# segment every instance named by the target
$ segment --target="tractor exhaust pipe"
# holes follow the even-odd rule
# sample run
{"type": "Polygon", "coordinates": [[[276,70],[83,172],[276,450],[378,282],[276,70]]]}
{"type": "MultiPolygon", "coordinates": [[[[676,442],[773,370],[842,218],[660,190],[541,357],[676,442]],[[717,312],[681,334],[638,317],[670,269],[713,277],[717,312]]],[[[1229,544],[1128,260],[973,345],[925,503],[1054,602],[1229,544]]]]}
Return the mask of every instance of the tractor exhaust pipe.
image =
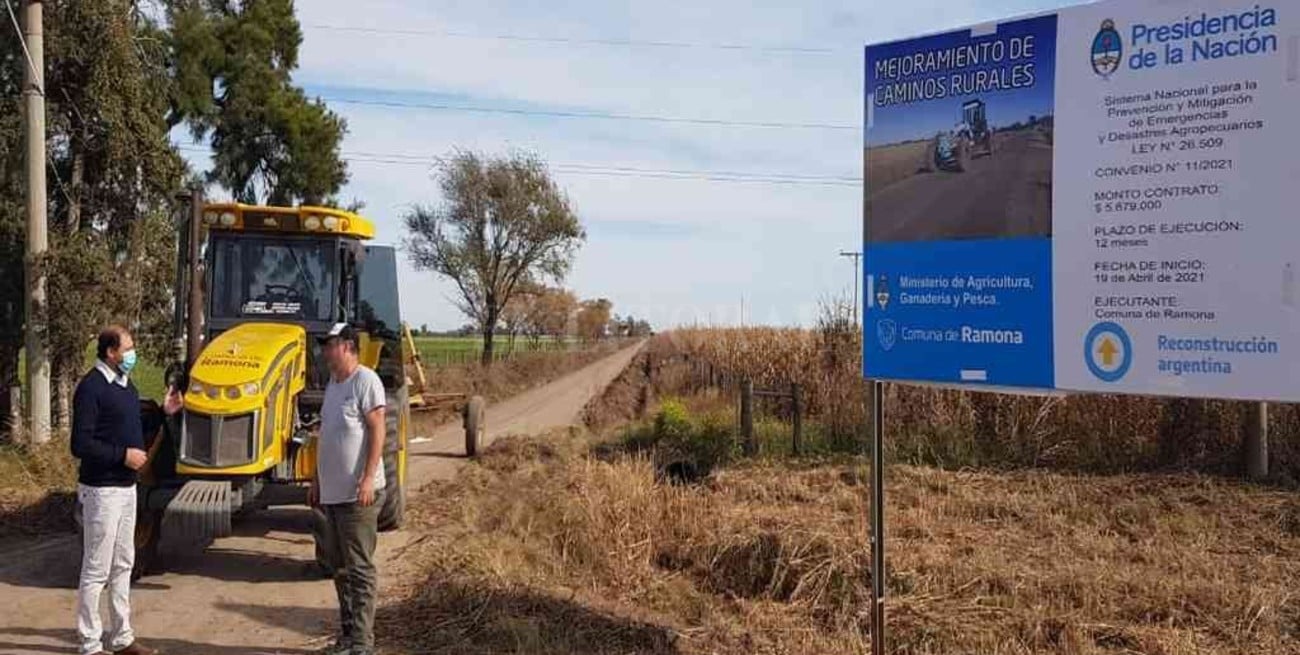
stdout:
{"type": "Polygon", "coordinates": [[[188,224],[187,249],[189,284],[188,317],[185,368],[187,372],[197,358],[201,348],[203,319],[203,273],[200,254],[202,242],[202,216],[204,200],[202,187],[197,187],[191,191],[191,210],[188,224]]]}
{"type": "Polygon", "coordinates": [[[166,384],[184,390],[188,385],[187,374],[200,349],[202,321],[202,281],[199,262],[201,242],[203,195],[201,187],[185,190],[177,194],[177,257],[173,292],[174,304],[172,327],[173,349],[173,360],[166,375],[166,384]]]}

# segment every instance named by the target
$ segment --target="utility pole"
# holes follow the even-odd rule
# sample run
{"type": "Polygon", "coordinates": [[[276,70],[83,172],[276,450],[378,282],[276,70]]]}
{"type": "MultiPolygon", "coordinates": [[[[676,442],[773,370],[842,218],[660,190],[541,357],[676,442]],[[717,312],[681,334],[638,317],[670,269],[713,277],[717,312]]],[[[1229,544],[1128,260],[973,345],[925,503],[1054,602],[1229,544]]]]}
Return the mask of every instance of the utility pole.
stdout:
{"type": "Polygon", "coordinates": [[[26,159],[28,178],[27,203],[27,254],[26,258],[27,288],[25,313],[26,371],[28,388],[29,434],[31,443],[46,443],[50,438],[50,362],[41,336],[47,324],[46,283],[42,260],[48,248],[47,228],[44,70],[42,0],[24,0],[23,23],[24,45],[29,65],[25,67],[23,94],[25,107],[26,159]]]}
{"type": "Polygon", "coordinates": [[[862,256],[861,252],[842,251],[839,252],[839,256],[852,258],[854,262],[854,281],[853,304],[853,313],[855,325],[859,321],[858,308],[858,302],[860,278],[859,270],[860,260],[862,256]]]}

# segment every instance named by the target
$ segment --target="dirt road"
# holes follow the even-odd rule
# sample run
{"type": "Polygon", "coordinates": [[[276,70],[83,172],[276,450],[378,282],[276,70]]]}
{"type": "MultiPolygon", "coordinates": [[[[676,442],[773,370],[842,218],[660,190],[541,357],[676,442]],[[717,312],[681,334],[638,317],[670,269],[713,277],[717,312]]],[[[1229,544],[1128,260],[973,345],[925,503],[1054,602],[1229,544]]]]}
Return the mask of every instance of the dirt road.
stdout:
{"type": "MultiPolygon", "coordinates": [[[[320,579],[314,568],[307,510],[286,508],[262,512],[237,522],[234,536],[216,542],[204,552],[172,550],[166,574],[147,577],[133,589],[133,626],[141,639],[171,655],[246,655],[311,653],[321,647],[334,624],[335,608],[332,582],[320,579]]],[[[18,545],[0,553],[0,595],[5,601],[0,617],[0,655],[76,653],[73,617],[79,550],[75,537],[65,536],[18,545]]],[[[511,434],[527,434],[576,423],[583,406],[613,380],[632,359],[639,347],[634,345],[542,387],[488,407],[488,440],[511,434]]],[[[411,491],[432,480],[447,479],[463,464],[463,433],[457,424],[443,426],[411,445],[411,491]]],[[[378,559],[382,577],[387,565],[414,536],[401,531],[381,536],[378,559]]]]}
{"type": "Polygon", "coordinates": [[[973,159],[967,172],[953,173],[940,171],[913,175],[884,188],[868,197],[867,227],[870,241],[879,242],[994,237],[1048,236],[1051,224],[1051,201],[1052,147],[1046,136],[1035,131],[1024,130],[996,135],[995,155],[973,159]]]}

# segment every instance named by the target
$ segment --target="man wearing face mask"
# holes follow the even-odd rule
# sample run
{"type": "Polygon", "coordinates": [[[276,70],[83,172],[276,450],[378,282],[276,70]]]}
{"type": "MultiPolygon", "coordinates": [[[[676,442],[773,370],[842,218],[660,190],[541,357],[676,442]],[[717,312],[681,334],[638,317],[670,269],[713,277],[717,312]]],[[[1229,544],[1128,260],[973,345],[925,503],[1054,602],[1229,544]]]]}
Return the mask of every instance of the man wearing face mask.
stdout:
{"type": "MultiPolygon", "coordinates": [[[[137,361],[132,335],[122,326],[108,326],[98,335],[97,362],[78,384],[73,403],[72,454],[80,460],[78,496],[82,506],[83,532],[83,558],[77,597],[77,626],[81,655],[153,655],[157,652],[136,642],[130,623],[129,591],[134,560],[134,538],[137,504],[136,487],[137,473],[147,462],[144,434],[158,430],[159,424],[143,425],[139,395],[129,376],[137,361]],[[109,611],[108,649],[99,611],[100,597],[106,587],[109,592],[109,611]]],[[[182,409],[183,398],[175,389],[169,389],[163,407],[164,413],[171,416],[182,409]]]]}

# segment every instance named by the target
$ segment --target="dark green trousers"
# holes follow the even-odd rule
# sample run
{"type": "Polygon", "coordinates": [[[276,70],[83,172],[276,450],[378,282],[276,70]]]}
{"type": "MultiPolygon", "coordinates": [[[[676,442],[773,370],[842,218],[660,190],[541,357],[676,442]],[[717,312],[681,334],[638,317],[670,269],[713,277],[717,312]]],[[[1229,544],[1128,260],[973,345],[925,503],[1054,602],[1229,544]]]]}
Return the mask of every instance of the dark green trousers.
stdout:
{"type": "Polygon", "coordinates": [[[332,533],[330,553],[335,571],[334,581],[339,603],[341,632],[344,641],[351,645],[353,653],[372,653],[374,646],[374,623],[377,589],[377,579],[374,556],[377,540],[378,516],[384,501],[384,491],[376,491],[374,503],[367,507],[352,503],[322,506],[332,533]]]}

